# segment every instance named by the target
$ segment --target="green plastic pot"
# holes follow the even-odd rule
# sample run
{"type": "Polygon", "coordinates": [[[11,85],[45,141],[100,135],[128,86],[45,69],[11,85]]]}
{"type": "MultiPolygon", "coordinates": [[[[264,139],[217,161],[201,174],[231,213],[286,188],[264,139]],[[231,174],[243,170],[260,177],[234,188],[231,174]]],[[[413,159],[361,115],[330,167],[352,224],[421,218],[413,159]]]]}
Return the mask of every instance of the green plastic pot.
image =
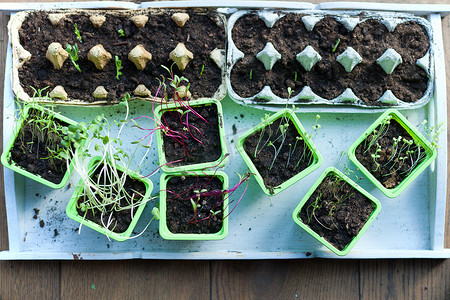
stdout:
{"type": "Polygon", "coordinates": [[[381,209],[381,205],[378,200],[349,178],[337,169],[333,167],[329,167],[323,172],[308,191],[301,201],[294,210],[292,216],[294,222],[306,231],[321,243],[329,249],[336,254],[340,256],[344,256],[348,254],[354,246],[371,224],[379,213],[381,209]],[[298,216],[303,207],[307,201],[324,179],[329,173],[334,173],[345,181],[358,191],[368,198],[373,204],[374,209],[364,225],[359,232],[345,248],[341,250],[338,249],[314,231],[306,224],[298,216]]]}
{"type": "MultiPolygon", "coordinates": [[[[163,134],[160,129],[156,131],[156,135],[159,159],[159,164],[165,173],[176,173],[186,171],[193,171],[220,167],[225,165],[227,161],[227,151],[225,137],[225,132],[223,120],[223,113],[220,101],[213,99],[205,99],[199,100],[189,101],[189,105],[194,108],[199,106],[212,105],[216,105],[218,113],[218,122],[217,126],[219,127],[220,141],[222,151],[220,157],[215,161],[192,164],[181,164],[179,163],[175,166],[167,165],[167,162],[163,145],[163,134]]],[[[169,110],[175,110],[180,108],[180,104],[172,103],[170,104],[164,104],[155,108],[155,116],[160,120],[163,113],[169,110]]],[[[215,124],[211,124],[212,127],[215,124]]]]}
{"type": "Polygon", "coordinates": [[[309,137],[301,123],[295,114],[289,109],[284,109],[279,111],[275,114],[268,118],[268,120],[260,123],[239,137],[236,143],[237,150],[248,167],[255,177],[262,190],[269,196],[275,195],[286,189],[318,168],[322,163],[322,157],[310,138],[309,137]],[[272,123],[279,118],[283,117],[284,116],[289,118],[295,126],[298,132],[311,150],[314,158],[312,164],[308,167],[288,180],[276,187],[274,187],[272,191],[265,186],[263,178],[249,156],[244,149],[244,142],[246,138],[255,132],[272,123]]]}
{"type": "MultiPolygon", "coordinates": [[[[192,172],[187,173],[163,174],[160,181],[160,209],[159,232],[162,238],[169,240],[220,240],[225,238],[228,233],[228,217],[223,220],[222,229],[216,233],[172,233],[167,226],[167,201],[167,183],[169,179],[173,177],[190,176],[197,176],[201,177],[212,176],[219,178],[223,184],[223,190],[228,189],[228,176],[224,172],[218,171],[203,171],[197,175],[192,172]]],[[[224,199],[223,205],[225,208],[223,212],[223,217],[228,215],[228,199],[224,199]]]]}
{"type": "MultiPolygon", "coordinates": [[[[104,227],[79,215],[77,211],[77,204],[79,196],[83,192],[84,184],[82,178],[79,182],[66,208],[66,213],[68,217],[94,230],[107,236],[108,237],[121,242],[127,240],[131,235],[146,205],[146,202],[151,196],[153,185],[151,181],[134,172],[128,170],[127,175],[133,179],[141,181],[146,186],[146,190],[143,200],[144,204],[141,204],[135,213],[131,223],[126,231],[122,233],[116,233],[107,229],[104,227]]],[[[95,156],[88,162],[88,169],[91,174],[94,171],[98,165],[102,160],[102,156],[95,156]]],[[[117,169],[124,173],[125,168],[117,164],[117,169]]]]}
{"type": "Polygon", "coordinates": [[[362,173],[380,190],[387,196],[391,198],[394,198],[400,195],[413,181],[416,178],[434,161],[437,155],[437,150],[431,146],[430,142],[399,112],[394,109],[389,109],[380,116],[349,148],[348,153],[349,158],[362,173]],[[398,185],[391,189],[385,188],[382,183],[373,176],[371,172],[360,163],[356,157],[356,149],[380,124],[389,115],[401,125],[411,136],[417,142],[426,150],[426,156],[422,162],[416,166],[412,172],[398,185]]]}
{"type": "Polygon", "coordinates": [[[21,116],[1,156],[1,161],[4,166],[20,174],[38,182],[45,185],[55,189],[60,189],[64,187],[67,183],[71,173],[73,170],[73,163],[70,164],[62,180],[58,183],[54,183],[45,179],[40,176],[30,172],[17,165],[16,163],[12,161],[10,163],[11,151],[15,141],[18,136],[20,130],[24,123],[28,118],[30,109],[33,109],[49,113],[54,115],[55,119],[57,119],[71,125],[77,125],[78,123],[58,113],[54,112],[39,105],[33,104],[28,104],[24,109],[23,116],[21,116]]]}

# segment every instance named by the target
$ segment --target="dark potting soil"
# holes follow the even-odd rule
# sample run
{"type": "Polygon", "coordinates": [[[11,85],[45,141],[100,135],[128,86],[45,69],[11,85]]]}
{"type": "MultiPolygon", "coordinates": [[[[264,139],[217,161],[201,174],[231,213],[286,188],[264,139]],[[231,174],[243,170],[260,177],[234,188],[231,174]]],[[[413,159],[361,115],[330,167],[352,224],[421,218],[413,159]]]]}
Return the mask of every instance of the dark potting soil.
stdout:
{"type": "Polygon", "coordinates": [[[299,218],[314,231],[338,249],[343,250],[353,239],[359,232],[369,218],[374,208],[373,202],[346,182],[339,178],[336,174],[332,173],[325,177],[324,179],[304,205],[299,214],[299,218]]]}
{"type": "Polygon", "coordinates": [[[275,188],[302,171],[314,163],[314,157],[312,151],[304,141],[295,126],[289,118],[287,124],[289,124],[284,136],[284,141],[279,126],[286,123],[286,119],[281,117],[263,129],[257,131],[246,138],[243,145],[244,149],[263,178],[265,186],[273,193],[275,188]],[[280,152],[275,156],[275,151],[280,152]]]}
{"type": "MultiPolygon", "coordinates": [[[[363,166],[372,173],[375,178],[382,183],[385,188],[390,189],[394,188],[402,182],[425,158],[419,154],[425,154],[425,149],[421,146],[417,147],[414,143],[410,146],[404,143],[404,140],[413,141],[411,135],[395,120],[391,119],[388,129],[382,132],[386,132],[377,140],[367,151],[368,146],[374,137],[373,133],[368,136],[356,149],[356,157],[363,166]],[[397,139],[401,136],[403,141],[394,146],[394,138],[397,139]],[[372,157],[372,153],[381,156],[375,160],[372,157]],[[376,143],[380,144],[381,150],[377,151],[377,147],[376,143]],[[408,155],[406,151],[414,151],[414,153],[408,155]],[[408,159],[401,159],[406,156],[408,159]]],[[[380,126],[375,129],[379,132],[380,126]]]]}
{"type": "Polygon", "coordinates": [[[223,190],[223,183],[216,177],[174,176],[169,179],[167,183],[167,199],[167,225],[171,233],[217,233],[222,229],[223,223],[223,197],[206,196],[196,197],[196,192],[206,189],[208,191],[219,190],[223,190]],[[194,215],[194,209],[190,199],[192,199],[198,206],[196,215],[194,215]],[[211,210],[216,212],[220,209],[221,212],[211,217],[211,210]]]}
{"type": "MultiPolygon", "coordinates": [[[[102,224],[111,224],[108,229],[117,233],[122,233],[127,230],[137,209],[131,210],[132,209],[118,210],[119,208],[128,206],[132,199],[122,199],[115,209],[112,210],[112,204],[105,207],[107,213],[102,216],[101,211],[97,209],[93,210],[89,209],[84,212],[79,208],[80,204],[88,200],[85,196],[78,198],[77,209],[77,213],[86,219],[92,221],[101,226],[105,226],[102,224]]],[[[122,188],[130,195],[134,194],[133,203],[135,203],[143,199],[142,195],[145,195],[146,188],[144,183],[128,176],[122,188]]],[[[105,178],[104,173],[100,174],[102,163],[92,174],[91,177],[94,181],[109,183],[107,178],[105,178]]],[[[119,171],[119,176],[123,174],[123,173],[119,171]]]]}
{"type": "MultiPolygon", "coordinates": [[[[319,96],[330,100],[340,95],[347,88],[351,88],[357,96],[370,106],[382,105],[377,100],[389,88],[396,97],[405,102],[415,102],[422,97],[427,87],[428,77],[425,71],[415,64],[417,59],[424,56],[430,45],[426,30],[415,21],[406,22],[397,26],[394,32],[390,33],[379,20],[371,19],[359,24],[350,32],[332,17],[327,16],[316,24],[311,33],[307,31],[301,19],[304,15],[290,13],[276,22],[269,30],[256,14],[248,14],[237,20],[232,31],[233,40],[238,49],[244,52],[245,56],[233,66],[230,77],[233,89],[240,97],[251,97],[261,91],[264,86],[269,86],[277,96],[288,99],[288,86],[294,91],[291,96],[298,94],[304,86],[308,86],[319,96]],[[389,48],[394,48],[402,57],[403,62],[388,76],[375,61],[389,48]],[[307,73],[296,59],[296,54],[300,53],[309,44],[321,55],[322,59],[315,66],[307,73]],[[267,42],[271,42],[282,56],[269,71],[265,70],[264,65],[256,58],[256,54],[263,49],[267,42]],[[349,74],[336,59],[350,45],[364,58],[349,74]]],[[[266,101],[261,99],[255,101],[266,101]]]]}
{"type": "Polygon", "coordinates": [[[40,89],[50,85],[50,90],[57,85],[62,85],[70,98],[88,101],[94,101],[92,94],[96,87],[102,85],[108,92],[108,100],[116,101],[122,99],[126,93],[132,93],[138,84],[144,84],[155,96],[162,75],[167,78],[170,74],[160,66],[164,65],[170,68],[173,62],[169,58],[169,53],[180,43],[184,43],[187,49],[192,52],[194,57],[184,71],[179,71],[177,65],[172,66],[175,74],[186,77],[190,83],[190,91],[194,98],[207,97],[212,97],[221,83],[221,71],[215,63],[210,58],[210,52],[216,48],[225,50],[225,34],[223,24],[219,26],[213,21],[215,14],[211,11],[204,15],[188,10],[190,17],[184,27],[180,28],[171,19],[172,12],[159,15],[149,15],[149,20],[144,28],[138,28],[126,17],[119,17],[107,14],[105,23],[100,28],[95,28],[86,13],[81,13],[62,19],[57,26],[53,26],[47,18],[47,13],[41,11],[33,12],[27,17],[19,31],[21,45],[32,54],[31,60],[25,63],[19,71],[20,82],[25,91],[32,97],[33,91],[30,86],[40,89]],[[60,42],[64,49],[67,43],[72,45],[77,44],[79,49],[79,58],[77,62],[83,73],[78,72],[69,59],[65,61],[61,70],[54,70],[52,63],[45,58],[48,45],[53,42],[60,42]],[[100,43],[114,57],[101,71],[97,70],[92,62],[87,59],[87,54],[91,48],[100,43]],[[141,44],[152,54],[152,59],[143,71],[138,71],[133,63],[128,60],[128,54],[135,46],[141,44]],[[116,68],[114,60],[116,54],[122,62],[120,81],[116,77],[116,68]],[[78,41],[74,29],[76,23],[81,34],[82,44],[78,41]],[[118,32],[119,28],[124,31],[125,36],[120,36],[118,32]]]}
{"type": "MultiPolygon", "coordinates": [[[[222,153],[222,148],[220,139],[218,110],[216,104],[211,105],[195,106],[192,108],[198,115],[192,112],[192,111],[183,115],[178,111],[169,110],[163,113],[161,121],[164,125],[172,130],[170,135],[175,135],[179,137],[170,136],[163,134],[163,146],[166,159],[167,162],[181,161],[169,165],[174,166],[187,165],[208,162],[213,162],[219,159],[222,153]],[[186,116],[188,116],[188,122],[186,122],[186,116]]],[[[186,107],[181,110],[186,111],[186,107]]]]}
{"type": "MultiPolygon", "coordinates": [[[[49,158],[53,156],[49,149],[57,150],[57,146],[61,149],[65,148],[61,143],[61,136],[56,135],[47,129],[41,129],[45,126],[36,126],[37,122],[30,122],[21,128],[12,148],[11,151],[10,163],[14,162],[20,167],[49,181],[56,184],[61,182],[67,170],[67,163],[65,159],[49,158]],[[36,132],[32,133],[40,127],[40,140],[38,140],[36,132]]],[[[39,117],[41,112],[36,110],[30,109],[28,120],[32,120],[39,117]]],[[[68,124],[62,121],[53,118],[53,123],[57,126],[68,126],[68,124]]]]}

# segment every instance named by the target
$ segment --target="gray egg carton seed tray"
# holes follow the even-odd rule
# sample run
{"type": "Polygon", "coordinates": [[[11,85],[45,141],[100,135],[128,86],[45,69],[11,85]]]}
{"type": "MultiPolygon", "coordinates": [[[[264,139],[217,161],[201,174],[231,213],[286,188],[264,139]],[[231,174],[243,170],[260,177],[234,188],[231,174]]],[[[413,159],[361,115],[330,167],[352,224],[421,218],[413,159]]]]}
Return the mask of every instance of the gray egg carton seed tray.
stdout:
{"type": "MultiPolygon", "coordinates": [[[[431,99],[433,94],[435,73],[434,68],[434,37],[432,27],[426,19],[409,14],[386,12],[347,11],[289,10],[242,10],[234,13],[228,20],[227,84],[229,96],[235,101],[241,104],[255,106],[269,110],[277,110],[279,106],[294,105],[298,107],[319,106],[365,108],[375,110],[382,108],[392,107],[402,109],[411,109],[423,106],[431,99]],[[427,87],[422,97],[414,102],[407,102],[397,98],[391,90],[386,89],[375,105],[368,105],[356,95],[349,86],[338,96],[329,100],[318,95],[308,86],[303,86],[300,90],[294,91],[289,99],[275,95],[270,86],[266,85],[257,93],[249,97],[241,97],[233,88],[231,74],[235,65],[247,55],[236,47],[232,33],[234,26],[239,19],[249,14],[257,15],[265,24],[267,28],[272,28],[276,22],[291,13],[302,15],[303,24],[308,32],[313,31],[316,24],[326,16],[330,16],[339,22],[350,32],[359,24],[369,20],[379,20],[392,33],[399,24],[410,21],[416,22],[426,30],[429,40],[430,46],[424,56],[416,60],[416,64],[426,71],[428,78],[427,87]]],[[[320,53],[310,45],[302,49],[298,49],[296,56],[296,61],[292,61],[292,64],[302,64],[302,70],[309,72],[321,58],[320,53]]],[[[385,76],[389,76],[402,61],[401,56],[393,49],[388,49],[376,61],[381,67],[379,72],[386,72],[385,76]]],[[[263,50],[255,56],[263,63],[266,70],[270,70],[281,57],[272,43],[268,42],[263,50]]],[[[336,58],[348,73],[364,59],[350,46],[336,58]]]]}

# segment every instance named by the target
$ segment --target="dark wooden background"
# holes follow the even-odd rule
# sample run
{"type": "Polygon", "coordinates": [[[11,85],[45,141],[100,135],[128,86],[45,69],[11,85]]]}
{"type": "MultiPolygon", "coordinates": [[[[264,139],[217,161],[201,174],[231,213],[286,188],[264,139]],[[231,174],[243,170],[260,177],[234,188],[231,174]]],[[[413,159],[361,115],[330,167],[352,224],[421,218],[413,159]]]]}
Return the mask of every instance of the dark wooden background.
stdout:
{"type": "MultiPolygon", "coordinates": [[[[0,299],[151,299],[344,299],[443,299],[450,300],[450,260],[435,259],[385,260],[340,260],[308,259],[303,260],[229,261],[160,261],[156,260],[106,261],[0,261],[0,299]]],[[[7,38],[6,27],[9,17],[0,14],[0,82],[4,81],[4,74],[7,38]]],[[[447,94],[450,95],[450,16],[443,18],[444,45],[446,53],[447,85],[447,94]]],[[[7,226],[3,188],[0,192],[0,250],[8,249],[7,226]]],[[[390,0],[378,0],[378,2],[450,4],[450,0],[390,0]]],[[[450,248],[450,222],[448,216],[446,226],[446,247],[450,248]]],[[[450,210],[449,192],[447,193],[447,217],[450,210]]],[[[3,87],[0,83],[0,96],[3,102],[3,87]]],[[[3,182],[2,168],[0,168],[0,182],[3,182]]],[[[6,1],[0,0],[0,6],[6,1]]],[[[37,2],[20,0],[20,2],[37,2]]],[[[309,1],[315,3],[320,1],[309,1]]]]}

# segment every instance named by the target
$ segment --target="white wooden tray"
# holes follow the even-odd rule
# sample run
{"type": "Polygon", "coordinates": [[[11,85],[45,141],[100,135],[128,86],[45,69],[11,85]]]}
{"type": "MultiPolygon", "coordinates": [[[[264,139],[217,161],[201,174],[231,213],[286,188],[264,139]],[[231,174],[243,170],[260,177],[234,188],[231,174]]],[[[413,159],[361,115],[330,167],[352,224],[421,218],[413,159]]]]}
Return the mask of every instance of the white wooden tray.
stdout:
{"type": "MultiPolygon", "coordinates": [[[[0,259],[238,259],[310,258],[315,257],[338,258],[295,224],[291,218],[292,211],[315,180],[326,167],[334,165],[341,151],[345,151],[352,143],[376,118],[379,114],[332,113],[321,113],[321,128],[315,142],[325,161],[320,168],[277,196],[269,197],[262,192],[254,179],[250,181],[249,188],[244,198],[230,217],[229,235],[222,241],[166,241],[159,236],[156,221],[140,237],[122,243],[109,240],[104,236],[83,226],[80,236],[77,231],[79,225],[65,215],[65,207],[73,191],[73,187],[54,190],[40,185],[4,168],[4,183],[8,226],[9,250],[0,252],[0,259]],[[40,209],[36,220],[34,208],[40,209]],[[40,219],[46,223],[40,228],[40,219]]],[[[388,199],[364,178],[360,184],[382,202],[382,210],[378,217],[346,258],[450,258],[450,249],[444,249],[444,237],[447,166],[447,132],[441,134],[437,160],[398,198],[388,199]]],[[[445,71],[442,40],[441,15],[434,12],[450,12],[450,6],[427,6],[408,6],[407,10],[426,16],[432,24],[436,39],[436,61],[435,96],[427,105],[419,109],[403,112],[413,124],[418,124],[425,118],[432,124],[444,122],[447,129],[445,71]]],[[[234,143],[238,136],[260,121],[265,112],[254,108],[240,106],[227,97],[222,100],[230,159],[225,171],[230,176],[230,186],[238,181],[234,172],[242,173],[246,171],[246,166],[235,150],[234,143]]],[[[10,80],[11,60],[11,50],[8,46],[6,66],[3,118],[3,139],[5,144],[8,140],[14,125],[13,113],[15,108],[10,80]]],[[[78,121],[87,120],[103,112],[108,118],[123,117],[123,108],[117,107],[57,107],[58,111],[78,121]]],[[[353,9],[341,3],[313,5],[307,3],[275,2],[215,2],[213,6],[254,7],[274,7],[308,9],[319,9],[326,5],[326,9],[342,8],[353,9]]],[[[142,3],[141,6],[180,7],[211,6],[209,2],[191,1],[187,2],[160,2],[142,3]]],[[[36,8],[73,7],[79,5],[85,8],[99,7],[98,1],[93,4],[80,3],[34,4],[36,8]]],[[[131,116],[138,116],[144,111],[151,111],[149,103],[131,102],[131,116]]],[[[315,120],[316,112],[297,114],[306,129],[311,128],[315,120]]],[[[142,135],[136,128],[126,128],[124,142],[137,140],[142,135]]],[[[140,5],[124,2],[99,2],[105,7],[136,8],[140,5]]],[[[155,204],[149,204],[135,231],[143,229],[151,217],[151,207],[155,204]]],[[[143,174],[156,168],[157,153],[154,148],[148,157],[149,163],[143,174]]],[[[392,10],[390,4],[379,4],[370,8],[392,10]]],[[[12,12],[23,8],[11,4],[2,10],[12,12]]],[[[151,178],[158,190],[160,172],[151,178]]]]}

